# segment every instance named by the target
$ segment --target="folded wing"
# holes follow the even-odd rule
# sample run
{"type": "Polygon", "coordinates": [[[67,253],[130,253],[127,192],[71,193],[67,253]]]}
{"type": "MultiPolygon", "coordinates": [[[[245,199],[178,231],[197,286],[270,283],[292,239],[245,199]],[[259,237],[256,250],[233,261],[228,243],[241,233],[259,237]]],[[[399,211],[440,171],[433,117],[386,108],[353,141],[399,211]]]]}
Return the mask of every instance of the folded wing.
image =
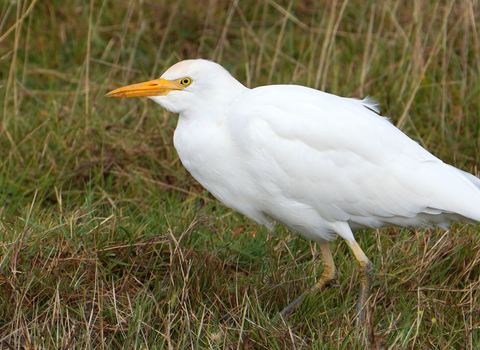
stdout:
{"type": "Polygon", "coordinates": [[[246,168],[255,179],[264,200],[262,211],[276,219],[276,213],[282,212],[282,206],[296,204],[299,209],[315,211],[320,217],[329,222],[347,221],[353,229],[395,225],[407,227],[436,226],[447,228],[451,221],[480,221],[480,180],[472,175],[445,164],[425,150],[395,127],[386,119],[373,112],[375,105],[369,100],[349,99],[298,86],[283,86],[279,85],[254,89],[241,97],[229,113],[227,120],[228,126],[241,152],[248,154],[246,168]]]}

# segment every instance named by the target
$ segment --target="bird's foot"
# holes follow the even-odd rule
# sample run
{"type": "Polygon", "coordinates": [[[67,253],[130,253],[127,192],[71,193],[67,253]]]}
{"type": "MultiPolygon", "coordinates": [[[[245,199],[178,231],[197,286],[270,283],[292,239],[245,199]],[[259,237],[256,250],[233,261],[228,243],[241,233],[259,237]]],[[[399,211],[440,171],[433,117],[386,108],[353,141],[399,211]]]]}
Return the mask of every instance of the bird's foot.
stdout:
{"type": "Polygon", "coordinates": [[[305,296],[313,292],[321,292],[329,288],[339,288],[340,286],[335,283],[337,279],[338,273],[336,269],[332,269],[328,268],[324,273],[318,282],[312,287],[307,291],[303,293],[297,298],[283,309],[278,315],[284,318],[288,318],[298,306],[305,296]]]}
{"type": "Polygon", "coordinates": [[[283,309],[279,314],[282,318],[288,318],[293,311],[298,307],[299,303],[303,300],[306,295],[310,293],[310,291],[308,291],[303,293],[297,298],[283,309]]]}

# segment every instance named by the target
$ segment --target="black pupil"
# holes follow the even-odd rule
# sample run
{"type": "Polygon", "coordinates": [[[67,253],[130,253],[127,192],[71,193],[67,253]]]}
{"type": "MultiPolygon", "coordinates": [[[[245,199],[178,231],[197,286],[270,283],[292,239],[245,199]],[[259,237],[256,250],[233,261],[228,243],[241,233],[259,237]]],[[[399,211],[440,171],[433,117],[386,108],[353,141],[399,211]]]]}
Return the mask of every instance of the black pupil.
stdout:
{"type": "Polygon", "coordinates": [[[184,84],[188,84],[189,82],[189,80],[188,79],[184,79],[183,82],[184,84]]]}

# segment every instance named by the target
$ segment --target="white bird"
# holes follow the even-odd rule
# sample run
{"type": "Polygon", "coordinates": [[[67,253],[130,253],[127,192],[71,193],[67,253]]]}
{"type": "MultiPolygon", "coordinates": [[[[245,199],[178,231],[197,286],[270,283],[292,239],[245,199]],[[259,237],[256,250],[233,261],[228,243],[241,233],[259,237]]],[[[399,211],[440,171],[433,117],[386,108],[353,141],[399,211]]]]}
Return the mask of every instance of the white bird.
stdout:
{"type": "MultiPolygon", "coordinates": [[[[193,177],[225,205],[241,213],[260,224],[273,228],[273,220],[318,243],[323,256],[324,273],[312,289],[320,291],[336,283],[337,273],[329,243],[337,234],[346,241],[360,265],[360,288],[357,306],[357,325],[365,321],[365,306],[369,297],[372,280],[372,264],[355,240],[352,230],[390,226],[413,227],[438,227],[447,230],[452,220],[473,223],[480,220],[480,179],[445,163],[431,154],[378,114],[377,104],[369,98],[362,100],[341,97],[306,87],[291,85],[273,85],[249,89],[236,80],[222,66],[210,61],[198,59],[179,62],[167,70],[159,79],[120,88],[108,93],[107,97],[123,97],[146,96],[165,108],[180,115],[174,136],[174,145],[183,164],[193,177]]],[[[280,313],[287,316],[305,296],[306,291],[280,313]]]]}

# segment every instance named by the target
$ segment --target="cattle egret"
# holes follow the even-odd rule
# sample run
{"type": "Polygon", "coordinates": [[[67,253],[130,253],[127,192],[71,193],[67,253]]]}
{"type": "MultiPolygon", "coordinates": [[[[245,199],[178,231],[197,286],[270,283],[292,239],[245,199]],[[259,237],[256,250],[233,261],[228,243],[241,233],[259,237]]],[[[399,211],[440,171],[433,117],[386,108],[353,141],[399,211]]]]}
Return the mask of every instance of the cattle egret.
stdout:
{"type": "Polygon", "coordinates": [[[225,205],[241,213],[260,224],[272,229],[274,221],[318,243],[323,257],[324,271],[318,282],[283,310],[280,314],[287,317],[309,291],[322,291],[336,282],[337,274],[329,243],[337,235],[343,238],[351,249],[360,266],[360,287],[357,305],[357,324],[363,324],[373,276],[372,264],[355,240],[352,230],[396,226],[411,228],[436,226],[447,230],[452,221],[472,223],[480,221],[480,179],[444,163],[413,141],[379,114],[376,103],[368,98],[361,100],[341,97],[306,87],[291,85],[273,85],[249,89],[233,78],[227,70],[214,62],[198,59],[179,62],[167,70],[159,79],[120,88],[108,93],[107,97],[125,97],[146,96],[165,108],[180,115],[174,136],[174,145],[183,164],[193,177],[225,205]]]}

